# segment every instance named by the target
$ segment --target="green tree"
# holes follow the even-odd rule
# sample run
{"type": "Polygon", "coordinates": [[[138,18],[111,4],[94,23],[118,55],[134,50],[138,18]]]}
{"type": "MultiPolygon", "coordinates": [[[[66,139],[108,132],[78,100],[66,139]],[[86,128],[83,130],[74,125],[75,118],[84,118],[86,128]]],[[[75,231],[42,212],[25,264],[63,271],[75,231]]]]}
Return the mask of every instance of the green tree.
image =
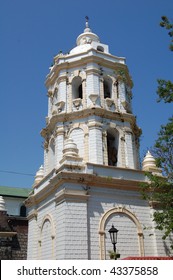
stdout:
{"type": "MultiPolygon", "coordinates": [[[[162,99],[165,103],[168,103],[173,102],[173,83],[169,80],[158,79],[158,86],[157,93],[159,98],[158,101],[159,103],[162,99]]],[[[172,52],[173,50],[173,25],[166,16],[162,16],[162,21],[160,22],[160,26],[165,28],[165,29],[169,31],[168,34],[169,35],[171,39],[171,44],[170,42],[169,48],[172,52]]]]}
{"type": "MultiPolygon", "coordinates": [[[[161,168],[164,176],[157,176],[151,173],[147,173],[148,178],[150,183],[142,184],[143,189],[142,193],[145,200],[152,201],[156,206],[156,210],[154,213],[153,219],[156,224],[156,228],[163,231],[163,239],[167,238],[173,231],[173,116],[169,118],[167,125],[162,125],[158,134],[158,137],[152,150],[153,155],[156,159],[156,163],[159,168],[161,168]]],[[[158,86],[157,93],[159,98],[157,102],[164,101],[165,103],[169,103],[173,102],[173,82],[159,79],[158,82],[158,86]]],[[[173,51],[173,25],[167,17],[163,16],[160,25],[168,30],[169,30],[169,35],[171,38],[170,50],[173,51]]],[[[171,246],[173,250],[173,243],[171,246]]]]}

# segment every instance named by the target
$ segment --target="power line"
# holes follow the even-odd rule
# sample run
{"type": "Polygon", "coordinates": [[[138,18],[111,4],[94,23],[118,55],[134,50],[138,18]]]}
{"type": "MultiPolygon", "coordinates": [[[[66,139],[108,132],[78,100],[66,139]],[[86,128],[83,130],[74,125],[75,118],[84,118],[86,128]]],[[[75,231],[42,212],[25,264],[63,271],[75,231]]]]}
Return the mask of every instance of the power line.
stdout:
{"type": "Polygon", "coordinates": [[[31,177],[35,176],[35,175],[27,173],[17,172],[13,171],[1,170],[0,171],[2,173],[6,173],[18,175],[29,176],[33,176],[31,177]]]}

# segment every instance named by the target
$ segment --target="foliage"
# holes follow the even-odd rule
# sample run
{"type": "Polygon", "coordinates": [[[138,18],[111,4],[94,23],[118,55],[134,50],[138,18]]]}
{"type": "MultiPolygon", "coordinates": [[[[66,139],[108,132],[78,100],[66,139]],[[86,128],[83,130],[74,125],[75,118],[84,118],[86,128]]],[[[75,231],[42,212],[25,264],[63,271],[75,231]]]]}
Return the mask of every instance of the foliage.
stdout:
{"type": "MultiPolygon", "coordinates": [[[[169,233],[173,233],[173,116],[169,118],[167,125],[162,125],[158,134],[158,138],[156,141],[152,151],[155,158],[157,166],[161,168],[164,176],[163,177],[154,175],[154,174],[148,172],[147,176],[150,182],[142,184],[142,190],[143,198],[147,200],[157,207],[154,213],[153,219],[156,224],[156,228],[163,231],[163,240],[171,234],[169,233]]],[[[164,101],[165,103],[169,103],[173,102],[173,83],[170,81],[161,80],[161,78],[158,82],[158,88],[157,93],[159,97],[159,101],[164,101]]],[[[172,39],[173,35],[173,24],[169,21],[167,17],[163,16],[160,25],[168,30],[169,30],[169,35],[172,39]]],[[[171,40],[170,50],[173,51],[173,40],[171,40]]],[[[173,249],[173,244],[171,245],[172,249],[173,249]]]]}
{"type": "MultiPolygon", "coordinates": [[[[165,29],[169,30],[168,35],[172,38],[173,38],[173,23],[172,24],[166,16],[162,16],[161,20],[162,19],[161,23],[160,21],[160,26],[165,28],[165,29]]],[[[171,43],[169,47],[172,52],[173,50],[173,39],[172,40],[171,38],[171,43]]]]}
{"type": "Polygon", "coordinates": [[[169,80],[158,79],[157,82],[158,80],[158,86],[157,93],[159,97],[160,98],[156,101],[160,102],[162,100],[166,103],[168,103],[173,102],[173,83],[169,80]]]}
{"type": "Polygon", "coordinates": [[[156,229],[164,231],[163,236],[163,240],[171,234],[173,230],[173,183],[169,181],[168,181],[166,177],[160,177],[148,172],[146,174],[150,182],[151,183],[143,183],[142,186],[142,192],[143,198],[147,200],[154,206],[156,210],[153,215],[153,220],[155,221],[156,225],[156,229]]]}
{"type": "MultiPolygon", "coordinates": [[[[159,97],[158,101],[159,103],[162,99],[165,103],[168,103],[173,102],[173,83],[169,80],[167,81],[160,79],[158,81],[158,88],[157,93],[159,97]]],[[[164,29],[169,30],[168,34],[171,38],[171,42],[169,48],[172,52],[173,50],[173,25],[166,16],[162,16],[162,21],[160,22],[160,26],[166,28],[164,29]]]]}
{"type": "Polygon", "coordinates": [[[159,136],[155,143],[155,145],[153,151],[156,158],[156,163],[158,167],[162,168],[164,174],[170,182],[173,182],[173,117],[171,117],[166,125],[162,125],[160,131],[158,135],[159,136]]]}
{"type": "Polygon", "coordinates": [[[108,251],[110,259],[114,259],[117,260],[115,259],[120,258],[120,255],[117,251],[117,253],[112,250],[110,250],[108,251]]]}

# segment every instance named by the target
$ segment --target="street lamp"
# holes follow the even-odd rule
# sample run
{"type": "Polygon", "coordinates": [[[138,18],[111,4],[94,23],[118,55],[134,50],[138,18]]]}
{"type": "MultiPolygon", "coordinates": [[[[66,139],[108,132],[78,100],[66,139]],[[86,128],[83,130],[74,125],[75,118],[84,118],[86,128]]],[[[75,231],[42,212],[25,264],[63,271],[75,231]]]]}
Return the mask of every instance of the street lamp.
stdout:
{"type": "Polygon", "coordinates": [[[108,231],[110,235],[111,241],[113,245],[113,249],[115,254],[115,259],[117,259],[116,256],[116,250],[117,236],[118,231],[114,226],[113,224],[111,228],[109,231],[108,231]]]}

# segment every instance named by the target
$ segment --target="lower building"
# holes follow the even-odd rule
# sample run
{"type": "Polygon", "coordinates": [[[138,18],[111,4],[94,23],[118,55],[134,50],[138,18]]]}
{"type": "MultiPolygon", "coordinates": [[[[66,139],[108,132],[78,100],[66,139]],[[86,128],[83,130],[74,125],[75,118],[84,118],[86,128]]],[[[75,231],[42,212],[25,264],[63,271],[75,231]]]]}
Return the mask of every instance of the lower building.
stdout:
{"type": "MultiPolygon", "coordinates": [[[[171,255],[170,247],[171,240],[162,241],[162,233],[155,229],[155,225],[153,219],[154,208],[141,198],[140,187],[140,183],[146,181],[145,172],[141,171],[110,167],[88,163],[84,167],[79,161],[77,166],[77,158],[64,157],[64,163],[62,167],[48,176],[35,186],[33,194],[28,198],[26,202],[29,209],[29,217],[28,215],[30,229],[28,239],[28,259],[91,259],[95,260],[99,259],[104,260],[110,258],[110,251],[113,250],[109,232],[113,224],[118,231],[116,249],[122,259],[129,257],[139,257],[144,258],[148,256],[162,257],[171,255]],[[44,184],[47,185],[45,189],[44,184]]],[[[150,159],[150,166],[148,159],[152,157],[148,154],[144,161],[143,168],[155,169],[150,159]]]]}
{"type": "Polygon", "coordinates": [[[30,189],[26,189],[6,187],[0,187],[0,260],[18,260],[27,258],[27,250],[28,228],[27,211],[23,201],[29,196],[30,189]]]}

